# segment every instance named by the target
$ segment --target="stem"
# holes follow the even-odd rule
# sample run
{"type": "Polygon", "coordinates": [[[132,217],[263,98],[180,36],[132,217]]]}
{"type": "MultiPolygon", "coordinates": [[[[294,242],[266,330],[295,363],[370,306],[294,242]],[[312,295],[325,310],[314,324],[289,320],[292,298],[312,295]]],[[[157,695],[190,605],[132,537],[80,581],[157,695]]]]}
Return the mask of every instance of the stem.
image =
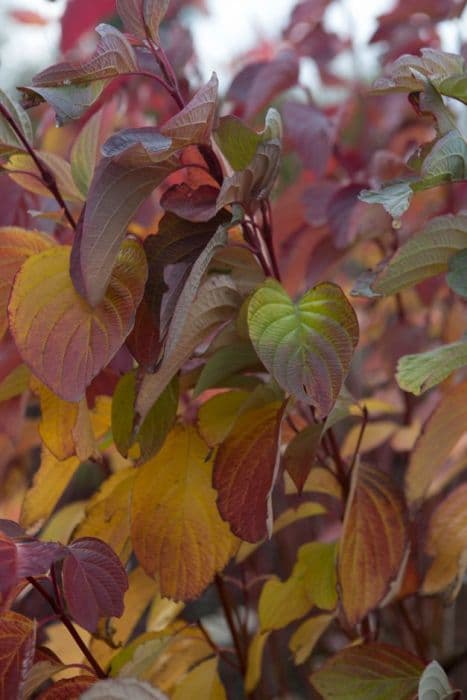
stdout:
{"type": "Polygon", "coordinates": [[[360,430],[352,460],[349,470],[351,472],[355,465],[356,460],[360,449],[362,440],[366,427],[368,419],[368,411],[366,407],[367,406],[363,406],[363,418],[360,430]]]}
{"type": "Polygon", "coordinates": [[[32,159],[39,171],[44,184],[51,193],[57,202],[60,208],[62,208],[67,219],[73,229],[76,229],[76,223],[67,206],[59,190],[54,174],[35,152],[32,146],[25,137],[6,107],[0,103],[0,113],[8,123],[15,133],[32,159]]]}
{"type": "MultiPolygon", "coordinates": [[[[201,621],[202,620],[197,620],[196,624],[202,633],[210,647],[213,649],[214,653],[218,656],[229,665],[239,671],[239,666],[233,661],[226,656],[227,649],[223,649],[218,646],[214,641],[201,621]]],[[[235,653],[233,649],[230,649],[231,653],[235,653]]]]}
{"type": "Polygon", "coordinates": [[[242,675],[245,677],[246,673],[246,664],[242,649],[238,632],[235,625],[232,613],[232,608],[226,588],[222,579],[218,574],[215,578],[215,583],[218,593],[219,599],[221,603],[225,617],[227,623],[232,637],[242,675]]]}
{"type": "Polygon", "coordinates": [[[332,428],[329,428],[326,434],[328,437],[333,459],[335,463],[339,478],[341,482],[345,494],[349,493],[348,492],[348,485],[347,470],[346,465],[341,456],[338,444],[334,433],[332,428]]]}
{"type": "Polygon", "coordinates": [[[181,95],[176,76],[170,63],[162,47],[158,46],[148,37],[148,45],[151,52],[160,67],[166,81],[165,85],[169,93],[176,102],[180,110],[184,109],[185,103],[181,95]]]}
{"type": "Polygon", "coordinates": [[[107,678],[107,674],[105,673],[84,642],[81,638],[68,616],[57,602],[34,577],[31,576],[26,579],[41,595],[45,599],[64,625],[87,660],[94,671],[98,678],[103,679],[107,678]]]}
{"type": "Polygon", "coordinates": [[[260,204],[263,220],[263,226],[262,231],[264,240],[267,248],[275,278],[279,281],[281,281],[281,276],[274,248],[272,234],[272,214],[269,199],[267,200],[261,200],[260,204]]]}

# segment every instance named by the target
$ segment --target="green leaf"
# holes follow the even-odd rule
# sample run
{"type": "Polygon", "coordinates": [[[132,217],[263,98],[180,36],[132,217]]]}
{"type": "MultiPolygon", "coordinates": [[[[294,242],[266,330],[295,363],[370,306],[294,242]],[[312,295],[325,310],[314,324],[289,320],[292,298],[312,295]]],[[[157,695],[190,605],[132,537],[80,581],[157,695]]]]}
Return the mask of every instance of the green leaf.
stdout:
{"type": "Polygon", "coordinates": [[[102,120],[102,109],[89,119],[81,130],[73,145],[71,152],[70,159],[71,170],[74,181],[80,192],[86,198],[98,158],[98,152],[99,138],[102,120]]]}
{"type": "Polygon", "coordinates": [[[204,366],[194,389],[194,396],[197,396],[206,390],[215,387],[221,387],[226,386],[224,382],[237,372],[247,369],[260,369],[261,367],[256,354],[250,342],[246,341],[244,342],[232,343],[225,347],[219,348],[208,360],[204,366]]]}
{"type": "Polygon", "coordinates": [[[382,187],[380,190],[363,190],[359,195],[360,200],[369,204],[381,204],[388,213],[395,219],[399,219],[402,215],[409,207],[413,192],[409,182],[396,182],[382,187]]]}
{"type": "Polygon", "coordinates": [[[261,135],[252,129],[237,117],[229,115],[220,119],[219,125],[214,133],[214,137],[223,154],[227,159],[234,170],[238,171],[243,170],[247,167],[252,160],[261,141],[261,135]]]}
{"type": "Polygon", "coordinates": [[[467,339],[442,346],[428,352],[404,356],[399,359],[396,378],[401,389],[419,395],[446,379],[453,371],[467,365],[467,339]]]}
{"type": "Polygon", "coordinates": [[[412,700],[416,695],[419,679],[423,669],[423,664],[418,658],[403,650],[385,644],[374,643],[365,645],[347,647],[329,659],[318,671],[314,672],[310,678],[312,686],[318,691],[325,700],[386,700],[412,700]]]}
{"type": "Polygon", "coordinates": [[[423,231],[415,235],[400,248],[386,266],[375,277],[371,284],[373,292],[385,296],[393,294],[412,286],[430,277],[447,271],[450,258],[457,252],[467,247],[467,215],[448,215],[436,218],[429,222],[423,231]]]}
{"type": "Polygon", "coordinates": [[[424,670],[419,682],[418,691],[418,696],[419,700],[448,700],[457,692],[452,689],[447,676],[444,670],[436,660],[433,660],[424,670]]]}
{"type": "Polygon", "coordinates": [[[333,283],[322,283],[307,292],[297,303],[293,302],[279,283],[269,279],[253,294],[248,307],[248,326],[251,339],[260,359],[280,386],[297,398],[315,406],[323,417],[330,412],[336,400],[348,371],[354,350],[358,340],[358,323],[354,312],[341,289],[333,283]]]}
{"type": "Polygon", "coordinates": [[[460,296],[467,298],[467,248],[456,253],[449,259],[448,268],[448,273],[446,276],[446,281],[451,289],[460,296]]]}
{"type": "Polygon", "coordinates": [[[428,155],[424,159],[421,170],[421,174],[422,178],[429,178],[433,177],[451,181],[457,181],[462,180],[466,177],[467,169],[467,144],[464,138],[456,128],[443,136],[438,140],[434,144],[428,155]]]}
{"type": "MultiPolygon", "coordinates": [[[[0,102],[7,110],[29,143],[32,143],[33,137],[32,126],[28,114],[20,105],[9,98],[7,94],[0,90],[0,102]]],[[[25,151],[24,146],[19,138],[7,121],[0,115],[0,156],[10,155],[19,151],[25,151]]]]}

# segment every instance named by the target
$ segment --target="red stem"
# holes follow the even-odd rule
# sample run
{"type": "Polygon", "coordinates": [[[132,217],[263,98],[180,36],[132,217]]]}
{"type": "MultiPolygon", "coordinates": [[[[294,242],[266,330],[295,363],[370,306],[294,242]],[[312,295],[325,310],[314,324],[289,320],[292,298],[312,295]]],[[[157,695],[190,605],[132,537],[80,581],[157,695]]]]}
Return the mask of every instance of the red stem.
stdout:
{"type": "Polygon", "coordinates": [[[5,106],[0,103],[0,112],[11,127],[23,145],[25,149],[32,159],[41,174],[42,181],[46,188],[52,193],[60,208],[62,208],[67,219],[73,229],[76,229],[76,223],[67,206],[59,190],[54,174],[35,152],[33,148],[24,135],[5,106]]]}
{"type": "Polygon", "coordinates": [[[34,577],[27,577],[28,582],[35,588],[48,603],[54,612],[66,628],[85,657],[96,674],[98,678],[103,679],[107,678],[107,674],[103,670],[82,639],[73,625],[70,619],[58,603],[44,588],[34,577]]]}

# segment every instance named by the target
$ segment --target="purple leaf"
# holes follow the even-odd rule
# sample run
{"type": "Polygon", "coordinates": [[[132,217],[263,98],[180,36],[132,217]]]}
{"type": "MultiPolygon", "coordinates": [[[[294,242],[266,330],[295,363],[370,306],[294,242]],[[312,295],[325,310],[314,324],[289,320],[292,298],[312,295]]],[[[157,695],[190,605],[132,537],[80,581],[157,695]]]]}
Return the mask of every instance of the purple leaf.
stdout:
{"type": "Polygon", "coordinates": [[[318,175],[324,174],[330,156],[332,152],[333,142],[332,128],[328,119],[324,113],[313,105],[293,102],[287,102],[284,106],[282,111],[286,136],[292,143],[303,163],[304,167],[313,171],[318,175]]]}
{"type": "Polygon", "coordinates": [[[120,617],[123,612],[123,596],[128,587],[128,579],[125,571],[118,557],[109,546],[99,539],[90,537],[77,539],[68,548],[68,555],[63,562],[62,580],[65,599],[70,613],[77,623],[89,631],[94,633],[100,617],[120,617]]]}
{"type": "Polygon", "coordinates": [[[216,201],[219,190],[211,185],[202,185],[196,189],[192,189],[185,182],[178,185],[174,185],[167,190],[161,198],[160,202],[165,211],[170,212],[184,219],[195,222],[204,222],[209,220],[215,216],[216,206],[216,201]]]}

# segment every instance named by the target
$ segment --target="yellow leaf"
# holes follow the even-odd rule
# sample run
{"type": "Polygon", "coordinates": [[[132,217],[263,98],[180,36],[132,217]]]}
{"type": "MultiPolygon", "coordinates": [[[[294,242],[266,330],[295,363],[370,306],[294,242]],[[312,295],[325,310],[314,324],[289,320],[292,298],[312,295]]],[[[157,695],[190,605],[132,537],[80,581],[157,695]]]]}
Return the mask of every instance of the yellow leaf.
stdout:
{"type": "Polygon", "coordinates": [[[251,640],[248,648],[247,665],[247,669],[245,679],[245,689],[247,693],[252,693],[256,687],[261,677],[261,671],[264,648],[266,642],[271,632],[262,632],[260,631],[255,634],[251,640]]]}
{"type": "MultiPolygon", "coordinates": [[[[124,596],[124,614],[119,618],[112,618],[112,625],[115,631],[114,638],[116,643],[124,645],[128,642],[135,628],[146,609],[154,597],[158,592],[158,586],[152,579],[148,577],[139,566],[129,574],[129,587],[124,596]]],[[[104,642],[97,639],[93,639],[91,645],[91,650],[96,659],[102,666],[106,667],[116,652],[104,642]]]]}
{"type": "Polygon", "coordinates": [[[294,661],[297,666],[304,663],[311,654],[316,644],[321,636],[328,627],[335,616],[334,612],[316,615],[306,620],[296,629],[289,642],[289,648],[294,656],[294,661]]]}
{"type": "Polygon", "coordinates": [[[220,679],[217,668],[217,659],[213,658],[205,661],[190,671],[176,688],[171,700],[193,700],[197,698],[205,700],[227,700],[226,691],[220,679]]]}
{"type": "Polygon", "coordinates": [[[105,481],[98,493],[89,503],[85,517],[81,522],[75,533],[75,538],[84,537],[96,537],[107,543],[121,559],[125,565],[131,553],[130,536],[130,504],[131,494],[137,471],[133,468],[128,468],[113,475],[105,481]]]}
{"type": "Polygon", "coordinates": [[[41,531],[39,536],[42,541],[58,541],[64,544],[68,544],[72,533],[75,528],[83,518],[85,513],[86,501],[75,501],[59,509],[49,520],[47,524],[41,531]]]}
{"type": "Polygon", "coordinates": [[[207,445],[198,435],[193,427],[176,426],[169,435],[159,453],[139,469],[133,492],[131,512],[131,533],[134,550],[141,564],[148,574],[159,578],[161,595],[179,600],[187,600],[198,596],[210,582],[217,571],[223,568],[232,554],[235,540],[227,525],[220,517],[216,503],[216,493],[211,484],[212,476],[212,463],[207,445]]]}
{"type": "MultiPolygon", "coordinates": [[[[397,431],[399,427],[397,423],[390,421],[379,421],[367,424],[362,439],[359,450],[360,455],[370,451],[380,446],[387,440],[397,431]]],[[[355,451],[361,430],[361,425],[355,425],[350,430],[346,436],[341,449],[341,453],[343,457],[352,457],[355,451]]]]}
{"type": "Polygon", "coordinates": [[[184,603],[176,602],[167,598],[162,597],[157,593],[152,603],[147,617],[146,628],[149,631],[162,631],[171,623],[184,608],[184,603]]]}
{"type": "Polygon", "coordinates": [[[31,373],[28,367],[24,364],[20,364],[11,371],[0,383],[0,402],[2,402],[19,395],[25,391],[28,387],[31,373]]]}
{"type": "Polygon", "coordinates": [[[210,446],[221,444],[230,431],[234,424],[242,406],[250,394],[245,391],[237,390],[239,391],[230,391],[215,395],[204,403],[200,408],[198,414],[198,427],[202,436],[210,446]]]}
{"type": "MultiPolygon", "coordinates": [[[[311,470],[304,485],[302,493],[313,493],[332,497],[339,501],[342,501],[342,488],[336,476],[328,469],[322,467],[314,466],[311,470]]],[[[297,493],[296,487],[287,473],[284,474],[286,494],[297,493]]]]}
{"type": "MultiPolygon", "coordinates": [[[[179,630],[168,643],[164,653],[157,658],[150,672],[145,676],[149,682],[163,691],[170,694],[177,685],[191,669],[213,655],[213,651],[200,630],[196,627],[189,627],[184,623],[174,623],[179,630]]],[[[198,697],[202,698],[204,696],[192,696],[193,700],[198,697]]]]}
{"type": "Polygon", "coordinates": [[[31,379],[31,390],[40,398],[41,420],[39,427],[39,432],[45,446],[57,460],[65,460],[75,454],[75,442],[73,436],[73,431],[78,414],[78,403],[65,401],[56,395],[33,375],[31,379]]]}
{"type": "Polygon", "coordinates": [[[336,552],[336,543],[312,542],[302,546],[299,550],[297,561],[289,578],[283,582],[274,577],[265,584],[260,596],[258,611],[262,631],[274,629],[280,629],[309,612],[313,606],[328,610],[333,609],[337,603],[335,560],[336,552]]]}
{"type": "Polygon", "coordinates": [[[58,460],[43,446],[41,464],[34,477],[33,484],[26,494],[23,505],[21,516],[21,526],[28,528],[45,520],[50,516],[66,488],[80,465],[79,459],[73,456],[63,461],[58,460]]]}

